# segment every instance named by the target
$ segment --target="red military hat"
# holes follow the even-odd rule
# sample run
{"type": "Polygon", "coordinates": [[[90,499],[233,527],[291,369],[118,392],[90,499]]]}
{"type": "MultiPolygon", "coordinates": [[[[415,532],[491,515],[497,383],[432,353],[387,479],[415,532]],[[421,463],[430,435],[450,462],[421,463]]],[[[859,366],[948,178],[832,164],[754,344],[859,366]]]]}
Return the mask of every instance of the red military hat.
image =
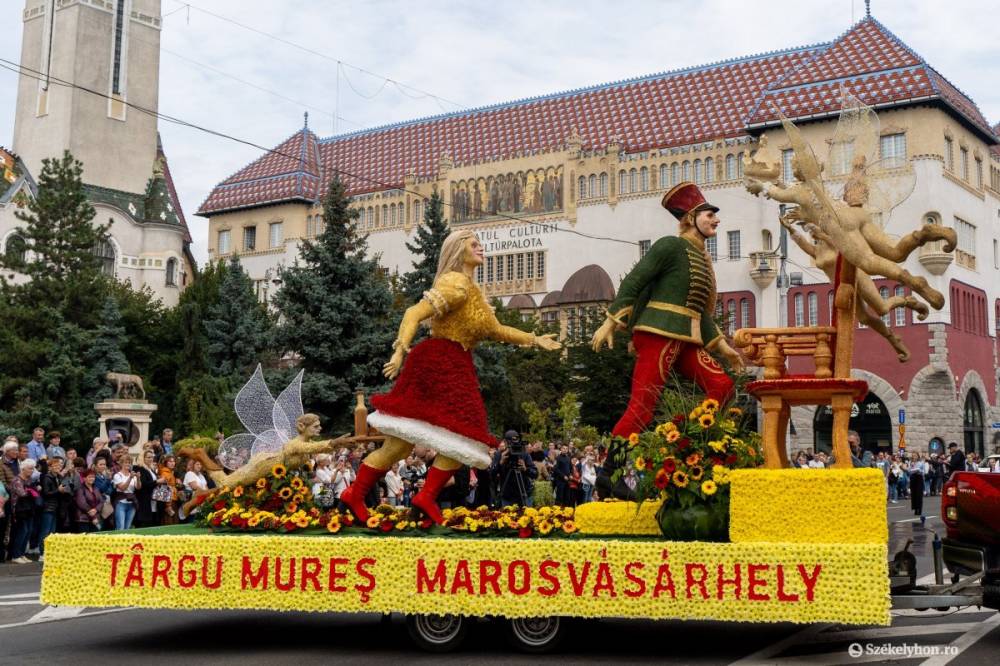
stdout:
{"type": "Polygon", "coordinates": [[[698,186],[694,182],[684,181],[675,186],[664,195],[661,201],[662,206],[680,220],[687,214],[705,210],[720,211],[718,207],[708,203],[698,186]]]}

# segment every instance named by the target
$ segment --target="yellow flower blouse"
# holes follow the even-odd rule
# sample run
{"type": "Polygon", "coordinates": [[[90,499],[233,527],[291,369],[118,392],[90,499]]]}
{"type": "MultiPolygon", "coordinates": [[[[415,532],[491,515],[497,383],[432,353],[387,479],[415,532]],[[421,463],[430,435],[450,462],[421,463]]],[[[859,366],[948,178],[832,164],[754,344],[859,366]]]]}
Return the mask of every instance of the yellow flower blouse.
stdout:
{"type": "Polygon", "coordinates": [[[481,340],[490,339],[528,346],[534,342],[534,335],[500,323],[476,284],[465,274],[458,272],[449,272],[437,279],[431,289],[425,292],[423,298],[434,310],[431,326],[432,337],[451,340],[459,343],[467,350],[472,350],[481,340]]]}

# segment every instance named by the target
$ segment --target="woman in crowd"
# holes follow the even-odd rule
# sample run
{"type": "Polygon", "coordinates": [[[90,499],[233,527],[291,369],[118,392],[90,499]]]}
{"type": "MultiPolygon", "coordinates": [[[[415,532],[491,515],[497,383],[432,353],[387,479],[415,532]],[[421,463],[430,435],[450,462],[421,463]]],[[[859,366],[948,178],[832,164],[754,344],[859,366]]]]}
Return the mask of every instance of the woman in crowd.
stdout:
{"type": "Polygon", "coordinates": [[[592,452],[586,452],[580,466],[582,493],[582,502],[587,503],[592,501],[594,486],[596,481],[597,470],[595,456],[592,452]]]}
{"type": "Polygon", "coordinates": [[[67,491],[61,487],[63,459],[62,457],[53,457],[48,463],[48,470],[41,476],[41,492],[43,501],[39,539],[40,561],[44,561],[44,541],[46,537],[57,530],[57,521],[60,511],[60,506],[67,491]]]}
{"type": "Polygon", "coordinates": [[[114,506],[115,530],[126,530],[131,528],[136,512],[137,492],[141,485],[139,477],[139,472],[132,469],[131,460],[127,455],[119,458],[119,469],[112,478],[114,493],[112,499],[114,506]]]}
{"type": "Polygon", "coordinates": [[[11,484],[11,503],[13,507],[10,513],[12,521],[10,544],[10,555],[12,563],[25,564],[32,562],[25,557],[32,528],[41,496],[36,482],[31,481],[36,469],[36,465],[33,459],[27,458],[19,462],[19,473],[14,478],[11,484]]]}
{"type": "Polygon", "coordinates": [[[190,460],[188,470],[185,474],[183,481],[184,486],[193,493],[202,490],[208,490],[207,480],[202,472],[202,463],[197,460],[190,460]]]}
{"type": "Polygon", "coordinates": [[[402,506],[403,485],[401,476],[399,472],[400,467],[405,464],[405,459],[396,462],[387,472],[384,478],[386,489],[386,498],[389,505],[394,506],[402,506]]]}
{"type": "Polygon", "coordinates": [[[169,489],[169,493],[164,493],[165,500],[158,501],[158,511],[161,517],[161,524],[166,525],[177,524],[177,487],[178,483],[174,473],[176,466],[176,457],[172,454],[166,454],[161,457],[158,470],[157,484],[169,489]]]}
{"type": "Polygon", "coordinates": [[[84,471],[82,475],[83,483],[77,491],[74,500],[76,512],[76,520],[79,532],[92,532],[101,530],[101,510],[105,498],[95,484],[98,474],[95,469],[91,468],[84,471]]]}
{"type": "Polygon", "coordinates": [[[137,527],[147,527],[159,525],[157,505],[152,496],[157,484],[158,474],[155,461],[155,450],[150,446],[142,451],[140,464],[137,468],[139,483],[136,492],[136,508],[135,523],[137,527]]]}

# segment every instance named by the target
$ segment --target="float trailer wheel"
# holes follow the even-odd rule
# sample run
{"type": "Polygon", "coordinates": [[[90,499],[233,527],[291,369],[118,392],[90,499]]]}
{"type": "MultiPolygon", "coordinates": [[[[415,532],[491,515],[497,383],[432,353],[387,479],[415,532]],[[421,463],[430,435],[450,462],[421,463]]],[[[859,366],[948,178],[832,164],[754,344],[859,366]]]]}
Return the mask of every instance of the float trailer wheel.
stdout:
{"type": "Polygon", "coordinates": [[[406,620],[407,629],[411,638],[417,646],[426,651],[438,653],[445,653],[457,649],[463,641],[468,629],[469,619],[458,615],[407,615],[406,620]]]}
{"type": "Polygon", "coordinates": [[[508,621],[508,639],[511,645],[523,652],[538,654],[549,652],[555,649],[561,641],[566,630],[567,620],[564,618],[554,617],[515,618],[508,621]]]}

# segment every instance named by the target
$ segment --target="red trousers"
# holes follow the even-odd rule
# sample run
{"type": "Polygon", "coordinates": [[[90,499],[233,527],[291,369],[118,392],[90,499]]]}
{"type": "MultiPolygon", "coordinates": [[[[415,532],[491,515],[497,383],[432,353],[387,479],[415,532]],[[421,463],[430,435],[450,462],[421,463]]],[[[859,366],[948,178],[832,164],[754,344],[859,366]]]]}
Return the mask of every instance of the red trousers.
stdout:
{"type": "Polygon", "coordinates": [[[642,331],[633,331],[632,340],[637,356],[633,372],[630,402],[624,414],[614,428],[612,434],[626,439],[630,434],[642,432],[651,421],[661,398],[671,366],[683,376],[692,380],[710,397],[723,403],[729,398],[733,387],[733,382],[714,358],[699,345],[642,331]]]}

